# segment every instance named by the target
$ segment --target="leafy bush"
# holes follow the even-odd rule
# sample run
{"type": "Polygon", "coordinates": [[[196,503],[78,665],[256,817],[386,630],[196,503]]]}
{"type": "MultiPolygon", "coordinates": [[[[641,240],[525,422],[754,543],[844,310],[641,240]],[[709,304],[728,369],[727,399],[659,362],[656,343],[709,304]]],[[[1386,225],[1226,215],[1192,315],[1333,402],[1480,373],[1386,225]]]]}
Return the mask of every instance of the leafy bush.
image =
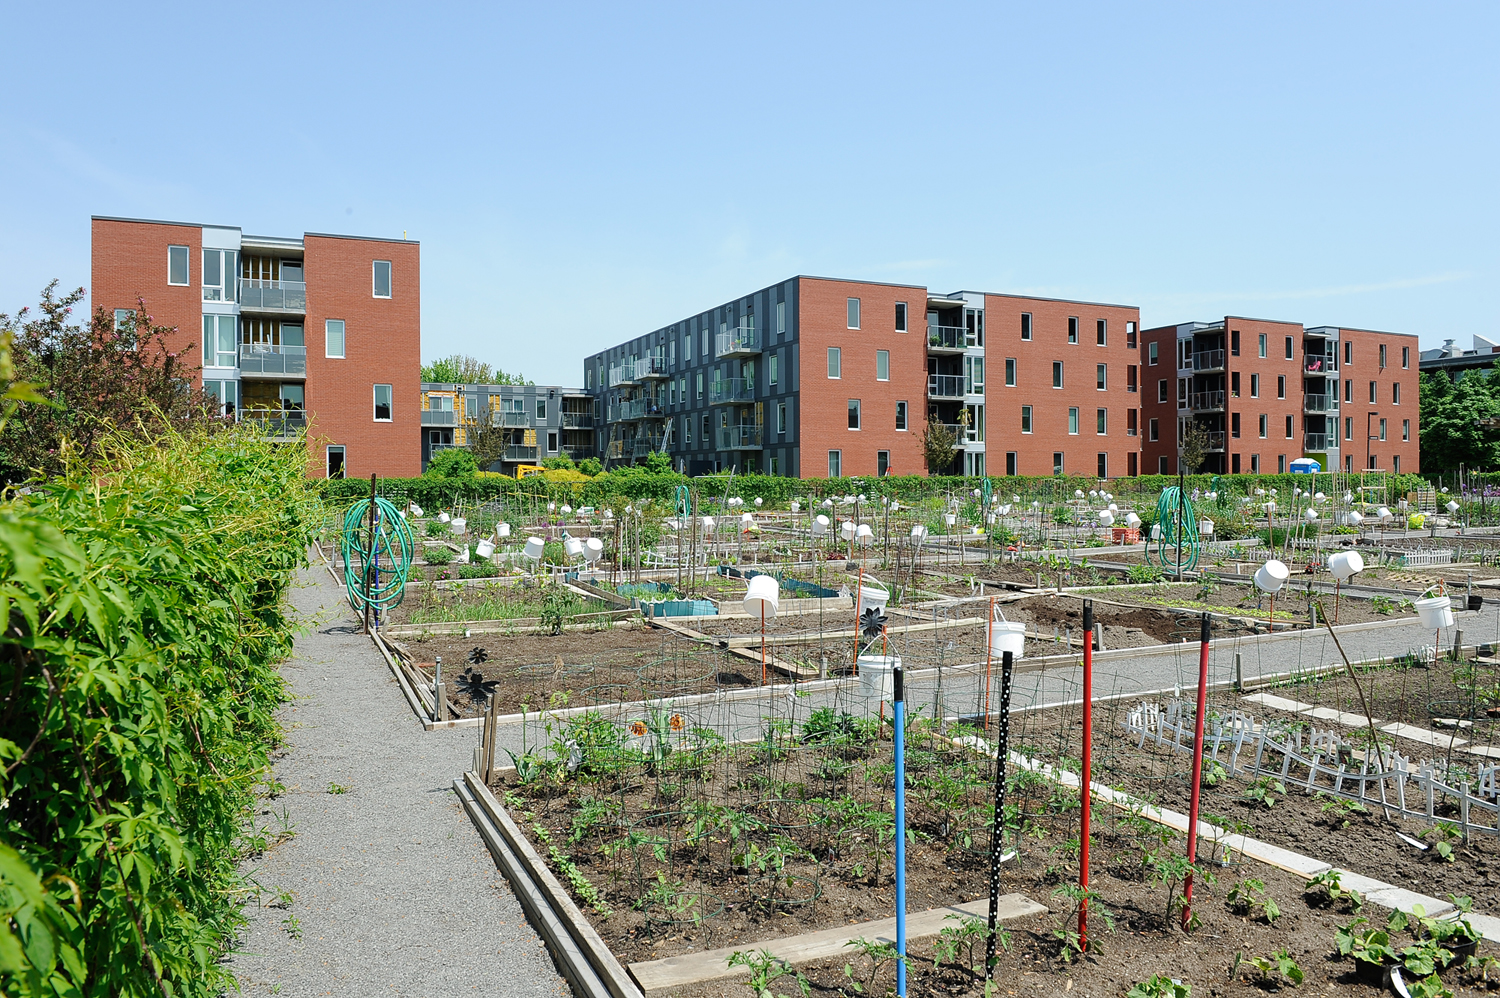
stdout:
{"type": "Polygon", "coordinates": [[[432,545],[423,547],[423,559],[429,565],[440,566],[449,564],[455,556],[453,551],[449,547],[438,545],[432,545]]]}
{"type": "Polygon", "coordinates": [[[169,435],[152,444],[114,439],[101,446],[95,466],[74,468],[0,507],[0,596],[11,624],[0,637],[0,687],[14,692],[0,723],[0,755],[5,761],[1,872],[7,995],[219,995],[235,984],[219,959],[244,921],[239,908],[252,889],[236,869],[243,856],[266,849],[277,833],[253,827],[257,786],[269,780],[268,754],[281,735],[273,713],[286,696],[275,665],[290,652],[293,630],[284,599],[321,516],[304,478],[308,453],[302,446],[273,445],[239,431],[190,439],[169,435]]]}
{"type": "Polygon", "coordinates": [[[1144,563],[1130,566],[1127,574],[1130,582],[1140,584],[1158,583],[1164,579],[1165,573],[1161,567],[1144,563]]]}
{"type": "Polygon", "coordinates": [[[438,478],[454,478],[465,479],[475,477],[480,469],[472,453],[466,449],[454,447],[441,450],[431,458],[423,475],[438,478]]]}

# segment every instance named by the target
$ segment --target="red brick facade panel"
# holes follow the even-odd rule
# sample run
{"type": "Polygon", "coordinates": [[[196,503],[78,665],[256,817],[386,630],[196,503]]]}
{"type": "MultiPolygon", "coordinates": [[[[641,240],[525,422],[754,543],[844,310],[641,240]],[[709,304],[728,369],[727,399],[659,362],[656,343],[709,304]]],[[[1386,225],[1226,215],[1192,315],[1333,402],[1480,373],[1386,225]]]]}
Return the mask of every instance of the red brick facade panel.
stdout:
{"type": "Polygon", "coordinates": [[[157,325],[176,328],[176,334],[168,338],[169,348],[180,353],[185,367],[197,373],[197,381],[201,385],[202,293],[201,289],[202,227],[163,223],[126,221],[96,218],[92,220],[91,275],[90,299],[93,306],[109,310],[137,307],[138,299],[144,298],[148,312],[157,325]],[[169,285],[168,262],[169,246],[188,247],[188,285],[169,285]]]}
{"type": "Polygon", "coordinates": [[[1413,335],[1343,328],[1339,330],[1340,350],[1339,387],[1341,403],[1339,431],[1344,466],[1356,471],[1372,467],[1389,472],[1414,473],[1420,471],[1418,339],[1413,335]],[[1385,424],[1384,440],[1380,438],[1382,420],[1385,424]]]}
{"type": "Polygon", "coordinates": [[[842,475],[876,476],[879,451],[888,452],[888,474],[927,474],[922,445],[926,407],[926,340],[923,328],[927,293],[925,288],[805,278],[798,278],[799,403],[797,412],[801,478],[827,477],[830,451],[840,451],[842,475]],[[839,349],[840,378],[828,378],[828,349],[839,349]],[[877,351],[889,351],[888,380],[877,379],[877,351]],[[849,329],[848,306],[850,298],[859,299],[859,329],[849,329]],[[896,332],[896,303],[907,304],[907,332],[896,332]],[[849,400],[860,401],[860,428],[849,429],[849,400]],[[907,402],[907,430],[896,430],[897,401],[907,402]]]}
{"type": "MultiPolygon", "coordinates": [[[[1274,473],[1290,470],[1291,462],[1304,455],[1305,434],[1302,391],[1303,369],[1303,325],[1296,323],[1230,317],[1225,318],[1228,402],[1225,418],[1229,426],[1227,471],[1274,473]],[[1233,437],[1233,416],[1240,415],[1240,437],[1233,437]],[[1240,345],[1238,357],[1234,355],[1233,343],[1237,331],[1240,345]],[[1234,456],[1241,458],[1239,468],[1234,467],[1234,456]],[[1263,336],[1265,356],[1261,356],[1263,336]]],[[[1315,453],[1309,455],[1326,465],[1325,456],[1315,453]]]]}
{"type": "Polygon", "coordinates": [[[420,475],[420,256],[418,243],[308,235],[304,237],[307,292],[306,341],[308,346],[306,404],[309,415],[310,476],[325,475],[328,445],[343,445],[347,477],[420,475]],[[327,357],[326,328],[329,319],[343,320],[345,333],[344,358],[327,357]],[[391,295],[387,298],[374,296],[373,269],[376,260],[391,263],[391,295]],[[390,385],[393,395],[390,421],[375,420],[375,385],[390,385]]]}
{"type": "Polygon", "coordinates": [[[993,476],[1008,473],[1008,452],[1016,454],[1016,475],[1049,475],[1054,473],[1054,454],[1061,454],[1064,474],[1096,475],[1102,454],[1109,479],[1139,473],[1142,379],[1139,347],[1129,345],[1127,323],[1139,329],[1139,308],[986,294],[985,303],[986,404],[987,414],[986,470],[993,476]],[[1014,385],[1007,384],[1007,360],[1014,360],[1014,385]],[[1029,316],[1030,339],[1023,339],[1023,315],[1029,316]],[[1098,412],[1105,410],[1104,433],[1098,433],[1098,412]],[[1098,323],[1105,322],[1104,345],[1099,345],[1098,323]],[[1104,365],[1104,390],[1098,388],[1099,365],[1104,365]],[[1070,342],[1070,320],[1076,320],[1076,342],[1070,342]],[[1061,387],[1057,387],[1054,367],[1059,362],[1061,387]],[[1030,429],[1025,427],[1025,406],[1030,408],[1030,429]],[[1076,409],[1076,431],[1069,411],[1076,409]],[[1130,375],[1134,370],[1135,390],[1131,390],[1130,375]]]}
{"type": "Polygon", "coordinates": [[[1177,385],[1178,373],[1176,357],[1177,327],[1173,325],[1145,330],[1141,335],[1140,357],[1142,414],[1141,419],[1141,474],[1175,474],[1177,470],[1177,385]],[[1155,361],[1153,365],[1153,344],[1155,348],[1155,361]]]}

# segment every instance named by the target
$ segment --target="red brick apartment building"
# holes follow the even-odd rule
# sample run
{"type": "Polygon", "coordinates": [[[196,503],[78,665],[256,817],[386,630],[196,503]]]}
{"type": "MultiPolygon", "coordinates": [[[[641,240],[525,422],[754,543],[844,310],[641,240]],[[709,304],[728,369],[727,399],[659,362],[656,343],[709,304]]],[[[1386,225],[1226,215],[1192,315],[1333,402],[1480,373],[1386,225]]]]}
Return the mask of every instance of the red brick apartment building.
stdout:
{"type": "Polygon", "coordinates": [[[307,429],[311,476],[406,476],[420,474],[420,255],[418,242],[308,233],[299,238],[245,236],[240,228],[94,216],[92,220],[92,302],[123,315],[142,297],[157,324],[176,327],[178,349],[193,343],[193,358],[202,362],[197,379],[242,420],[255,420],[274,436],[290,440],[307,429]]]}
{"type": "Polygon", "coordinates": [[[1193,322],[1144,330],[1141,339],[1144,435],[1142,445],[1144,473],[1176,474],[1179,433],[1191,421],[1207,433],[1208,449],[1202,471],[1210,473],[1285,472],[1298,457],[1317,459],[1323,470],[1419,472],[1417,336],[1229,316],[1218,322],[1193,322]]]}

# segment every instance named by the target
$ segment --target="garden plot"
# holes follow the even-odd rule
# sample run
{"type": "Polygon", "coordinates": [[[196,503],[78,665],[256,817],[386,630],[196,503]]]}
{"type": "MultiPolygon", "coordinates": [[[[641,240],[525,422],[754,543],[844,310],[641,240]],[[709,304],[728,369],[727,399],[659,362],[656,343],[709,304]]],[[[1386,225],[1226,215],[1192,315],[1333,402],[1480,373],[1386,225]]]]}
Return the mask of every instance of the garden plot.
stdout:
{"type": "Polygon", "coordinates": [[[409,590],[402,602],[384,615],[382,626],[389,628],[417,627],[427,625],[487,621],[517,622],[517,628],[547,628],[588,621],[591,616],[620,609],[616,604],[584,595],[560,582],[523,579],[493,581],[455,585],[435,585],[409,590]]]}
{"type": "MultiPolygon", "coordinates": [[[[1217,582],[1207,585],[1200,583],[1167,583],[1127,588],[1105,587],[1079,591],[1076,595],[1094,597],[1098,608],[1100,600],[1149,608],[1185,610],[1195,613],[1206,611],[1219,616],[1266,625],[1271,618],[1270,598],[1249,585],[1217,582]]],[[[1297,588],[1297,575],[1277,595],[1274,620],[1278,629],[1311,627],[1311,604],[1319,601],[1330,616],[1335,610],[1334,594],[1315,589],[1297,588]]],[[[1371,598],[1341,594],[1338,599],[1338,624],[1345,625],[1416,617],[1411,605],[1395,596],[1371,598]]],[[[1248,622],[1242,633],[1251,633],[1255,628],[1248,622]]],[[[1323,626],[1320,617],[1317,626],[1323,626]]]]}

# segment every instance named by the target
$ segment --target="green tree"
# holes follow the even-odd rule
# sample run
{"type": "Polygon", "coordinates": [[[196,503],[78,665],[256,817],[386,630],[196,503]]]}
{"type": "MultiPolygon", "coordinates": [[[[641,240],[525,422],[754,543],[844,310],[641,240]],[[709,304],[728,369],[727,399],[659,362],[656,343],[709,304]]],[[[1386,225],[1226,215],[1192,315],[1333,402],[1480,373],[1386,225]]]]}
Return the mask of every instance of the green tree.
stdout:
{"type": "Polygon", "coordinates": [[[578,465],[578,469],[581,473],[593,476],[598,475],[602,473],[602,464],[598,458],[590,457],[582,460],[578,465]]]}
{"type": "Polygon", "coordinates": [[[523,376],[510,374],[468,355],[454,354],[421,366],[421,381],[426,382],[471,385],[483,384],[525,386],[535,384],[523,376]]]}
{"type": "Polygon", "coordinates": [[[1460,464],[1475,470],[1494,469],[1500,462],[1500,365],[1491,370],[1466,372],[1455,382],[1442,371],[1423,373],[1420,377],[1420,431],[1421,467],[1424,472],[1454,471],[1460,464]]]}
{"type": "Polygon", "coordinates": [[[466,416],[464,423],[466,448],[471,455],[477,468],[486,470],[502,459],[511,443],[513,430],[497,424],[495,411],[485,404],[474,414],[466,416]]]}
{"type": "Polygon", "coordinates": [[[941,423],[929,419],[923,439],[923,450],[930,474],[945,474],[955,461],[955,447],[957,443],[957,435],[941,423]]]}
{"type": "Polygon", "coordinates": [[[442,450],[432,457],[423,475],[432,477],[455,478],[473,478],[479,470],[479,466],[473,454],[465,448],[454,447],[442,450]]]}

